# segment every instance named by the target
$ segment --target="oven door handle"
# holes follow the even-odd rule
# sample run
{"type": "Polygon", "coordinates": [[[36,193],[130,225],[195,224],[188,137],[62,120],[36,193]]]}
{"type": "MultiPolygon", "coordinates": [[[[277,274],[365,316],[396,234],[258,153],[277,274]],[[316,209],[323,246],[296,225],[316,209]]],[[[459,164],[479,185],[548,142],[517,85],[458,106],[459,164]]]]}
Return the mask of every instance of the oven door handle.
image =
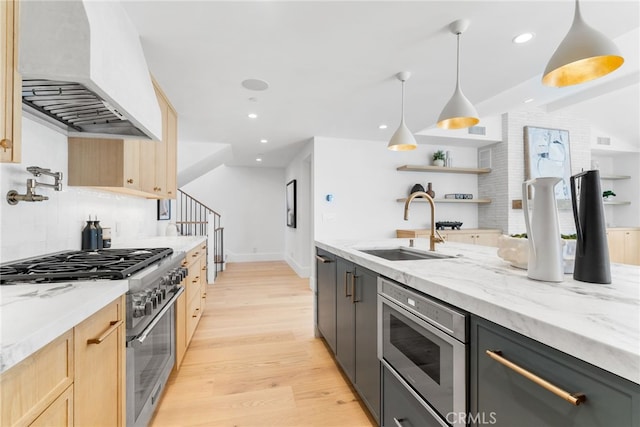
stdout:
{"type": "Polygon", "coordinates": [[[164,315],[172,306],[178,298],[184,291],[184,287],[180,286],[176,292],[169,301],[163,308],[156,316],[153,320],[141,334],[127,343],[126,346],[134,348],[138,347],[143,344],[149,334],[155,326],[160,320],[164,315]]]}

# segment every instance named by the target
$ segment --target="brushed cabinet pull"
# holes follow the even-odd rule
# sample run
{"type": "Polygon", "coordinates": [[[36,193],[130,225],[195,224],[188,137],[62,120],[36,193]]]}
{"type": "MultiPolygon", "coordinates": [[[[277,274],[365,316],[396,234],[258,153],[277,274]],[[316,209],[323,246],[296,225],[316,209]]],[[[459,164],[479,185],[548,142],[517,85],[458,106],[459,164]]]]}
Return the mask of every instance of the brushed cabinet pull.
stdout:
{"type": "Polygon", "coordinates": [[[352,272],[348,271],[346,273],[345,271],[344,289],[345,297],[349,297],[352,295],[348,293],[348,279],[349,275],[352,275],[352,272]]]}
{"type": "Polygon", "coordinates": [[[498,350],[486,350],[486,354],[490,357],[506,367],[525,377],[531,381],[570,403],[577,406],[584,402],[586,400],[586,396],[582,393],[570,393],[545,380],[531,372],[508,360],[502,356],[502,352],[498,350]]]}
{"type": "Polygon", "coordinates": [[[102,343],[105,339],[118,329],[119,326],[123,324],[123,320],[119,320],[115,321],[111,321],[110,324],[110,328],[107,329],[102,335],[97,338],[88,339],[86,344],[98,344],[102,343]]]}
{"type": "Polygon", "coordinates": [[[322,263],[329,263],[334,262],[330,259],[325,257],[319,256],[321,255],[316,255],[316,259],[322,263]]]}
{"type": "Polygon", "coordinates": [[[133,184],[134,180],[132,179],[127,179],[127,183],[132,184],[133,184]]]}
{"type": "Polygon", "coordinates": [[[193,315],[191,316],[194,318],[198,317],[197,316],[197,312],[201,309],[197,308],[196,308],[193,315]]]}
{"type": "Polygon", "coordinates": [[[7,138],[0,140],[0,148],[1,146],[4,150],[5,151],[10,148],[12,148],[12,141],[9,139],[5,139],[7,138]]]}
{"type": "Polygon", "coordinates": [[[353,304],[354,304],[361,301],[356,299],[356,279],[361,276],[358,276],[354,274],[352,275],[351,300],[353,304]]]}

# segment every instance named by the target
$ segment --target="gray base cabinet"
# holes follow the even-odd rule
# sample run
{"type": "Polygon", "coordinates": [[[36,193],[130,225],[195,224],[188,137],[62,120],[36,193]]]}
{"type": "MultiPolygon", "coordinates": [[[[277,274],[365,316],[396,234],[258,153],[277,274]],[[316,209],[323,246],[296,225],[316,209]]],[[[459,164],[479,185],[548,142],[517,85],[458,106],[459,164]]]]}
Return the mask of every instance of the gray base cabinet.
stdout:
{"type": "Polygon", "coordinates": [[[630,427],[640,425],[640,386],[573,357],[483,319],[473,317],[471,321],[470,394],[470,418],[478,420],[470,425],[483,425],[489,422],[495,426],[533,426],[561,427],[574,426],[630,427]],[[544,388],[487,355],[486,350],[497,351],[505,359],[567,392],[584,394],[586,401],[576,406],[544,388]]]}
{"type": "Polygon", "coordinates": [[[317,317],[317,328],[335,354],[336,350],[336,256],[321,249],[317,249],[316,258],[316,267],[317,305],[316,313],[317,317]]]}
{"type": "Polygon", "coordinates": [[[345,373],[349,378],[376,420],[380,420],[380,363],[377,357],[377,274],[371,271],[340,258],[337,258],[336,274],[337,278],[336,299],[336,358],[345,373]]]}

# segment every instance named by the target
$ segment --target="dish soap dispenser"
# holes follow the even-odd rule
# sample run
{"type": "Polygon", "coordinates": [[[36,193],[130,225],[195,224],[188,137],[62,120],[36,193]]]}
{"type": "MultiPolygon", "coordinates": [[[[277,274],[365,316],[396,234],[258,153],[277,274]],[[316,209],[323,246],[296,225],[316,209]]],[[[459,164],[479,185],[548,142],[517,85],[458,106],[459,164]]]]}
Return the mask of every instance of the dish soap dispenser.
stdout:
{"type": "Polygon", "coordinates": [[[93,250],[97,249],[98,245],[98,233],[93,221],[90,215],[85,227],[82,231],[82,250],[93,250]]]}

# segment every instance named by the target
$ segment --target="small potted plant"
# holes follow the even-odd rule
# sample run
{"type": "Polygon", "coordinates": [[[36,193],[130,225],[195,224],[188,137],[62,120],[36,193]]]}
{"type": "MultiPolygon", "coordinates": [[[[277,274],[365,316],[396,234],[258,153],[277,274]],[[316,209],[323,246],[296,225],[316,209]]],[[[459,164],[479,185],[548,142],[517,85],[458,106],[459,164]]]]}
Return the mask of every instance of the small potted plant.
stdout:
{"type": "Polygon", "coordinates": [[[616,195],[613,191],[609,190],[605,190],[602,195],[604,199],[605,200],[607,201],[613,199],[616,195]]]}
{"type": "Polygon", "coordinates": [[[433,153],[433,165],[441,167],[444,166],[445,162],[445,155],[444,151],[440,150],[439,150],[433,153]]]}

